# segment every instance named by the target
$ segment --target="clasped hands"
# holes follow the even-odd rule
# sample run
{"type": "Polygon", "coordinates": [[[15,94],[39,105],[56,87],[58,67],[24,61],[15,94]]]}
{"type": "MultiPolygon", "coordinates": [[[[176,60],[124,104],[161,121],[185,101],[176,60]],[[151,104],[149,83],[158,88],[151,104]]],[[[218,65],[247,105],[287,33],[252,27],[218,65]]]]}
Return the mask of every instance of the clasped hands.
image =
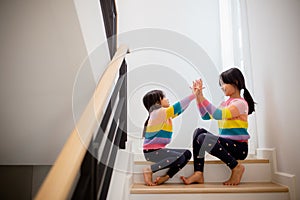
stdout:
{"type": "Polygon", "coordinates": [[[195,96],[203,96],[202,90],[206,87],[203,87],[203,83],[202,79],[198,79],[198,80],[193,81],[192,87],[191,88],[195,96]]]}

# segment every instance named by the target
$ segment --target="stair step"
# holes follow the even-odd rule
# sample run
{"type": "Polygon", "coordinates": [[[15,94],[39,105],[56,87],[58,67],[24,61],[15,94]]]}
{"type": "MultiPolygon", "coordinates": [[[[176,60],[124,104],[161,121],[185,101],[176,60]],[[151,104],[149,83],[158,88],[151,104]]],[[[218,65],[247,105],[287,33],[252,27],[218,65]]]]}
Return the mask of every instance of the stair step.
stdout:
{"type": "Polygon", "coordinates": [[[218,183],[193,184],[189,185],[180,184],[172,183],[167,183],[157,186],[147,186],[144,184],[139,183],[133,184],[131,190],[131,194],[169,194],[192,193],[265,193],[284,192],[288,192],[288,187],[284,186],[274,183],[269,182],[261,183],[249,182],[245,183],[245,182],[235,186],[228,186],[218,183]]]}
{"type": "Polygon", "coordinates": [[[155,199],[168,200],[193,200],[198,199],[213,200],[217,199],[228,200],[241,200],[239,199],[248,200],[290,200],[288,188],[274,183],[269,182],[261,183],[245,182],[235,186],[226,186],[220,183],[216,183],[194,184],[189,185],[170,183],[166,183],[162,185],[158,186],[147,186],[139,183],[133,184],[130,193],[130,200],[151,200],[155,199]]]}
{"type": "MultiPolygon", "coordinates": [[[[242,182],[271,182],[271,172],[270,163],[268,159],[247,158],[246,160],[238,161],[245,166],[245,172],[242,178],[242,182]]],[[[217,159],[209,159],[205,161],[204,174],[205,182],[223,182],[227,180],[230,176],[231,172],[229,168],[221,161],[217,159]]],[[[152,162],[142,161],[135,161],[133,171],[133,179],[134,183],[144,183],[142,171],[144,167],[149,166],[152,162]]],[[[193,172],[193,161],[189,161],[189,163],[179,172],[171,179],[167,183],[181,183],[180,176],[190,176],[193,172]]],[[[165,169],[160,171],[153,174],[153,179],[166,173],[167,169],[165,169]]]]}

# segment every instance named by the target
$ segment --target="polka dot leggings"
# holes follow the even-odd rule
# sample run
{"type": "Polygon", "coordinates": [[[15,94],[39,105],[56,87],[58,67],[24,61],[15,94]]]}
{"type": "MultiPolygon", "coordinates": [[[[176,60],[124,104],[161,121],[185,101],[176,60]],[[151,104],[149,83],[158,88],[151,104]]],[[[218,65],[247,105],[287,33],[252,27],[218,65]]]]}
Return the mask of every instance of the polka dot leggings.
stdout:
{"type": "Polygon", "coordinates": [[[147,161],[150,161],[156,163],[150,166],[153,173],[163,169],[169,168],[168,172],[167,170],[167,175],[171,178],[188,163],[192,155],[190,151],[185,149],[176,149],[162,148],[164,149],[152,150],[144,150],[144,155],[147,161]]]}
{"type": "Polygon", "coordinates": [[[220,137],[208,132],[204,129],[197,128],[194,133],[193,145],[194,167],[194,171],[199,171],[203,172],[204,168],[204,163],[205,151],[218,158],[224,162],[230,169],[232,169],[237,166],[238,163],[237,160],[243,160],[247,157],[248,151],[248,146],[247,142],[240,142],[220,137]]]}

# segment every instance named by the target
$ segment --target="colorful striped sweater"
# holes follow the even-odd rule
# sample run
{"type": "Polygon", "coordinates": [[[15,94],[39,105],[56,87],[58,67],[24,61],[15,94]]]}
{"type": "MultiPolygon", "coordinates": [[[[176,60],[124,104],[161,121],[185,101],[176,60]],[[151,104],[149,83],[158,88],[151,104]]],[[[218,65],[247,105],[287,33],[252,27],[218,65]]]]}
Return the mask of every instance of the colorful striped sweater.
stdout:
{"type": "Polygon", "coordinates": [[[198,106],[202,119],[207,120],[214,119],[218,120],[218,124],[220,137],[228,138],[234,140],[243,141],[247,141],[250,137],[247,131],[248,125],[248,105],[246,101],[242,98],[230,98],[221,104],[219,108],[217,108],[211,104],[208,100],[204,100],[203,102],[198,104],[198,106]]]}
{"type": "Polygon", "coordinates": [[[192,94],[171,106],[167,108],[159,107],[158,109],[151,111],[149,119],[148,124],[145,130],[145,138],[144,142],[143,147],[144,150],[165,148],[164,147],[171,142],[172,135],[173,133],[172,122],[172,118],[174,118],[181,114],[189,105],[192,100],[196,97],[192,94]]]}

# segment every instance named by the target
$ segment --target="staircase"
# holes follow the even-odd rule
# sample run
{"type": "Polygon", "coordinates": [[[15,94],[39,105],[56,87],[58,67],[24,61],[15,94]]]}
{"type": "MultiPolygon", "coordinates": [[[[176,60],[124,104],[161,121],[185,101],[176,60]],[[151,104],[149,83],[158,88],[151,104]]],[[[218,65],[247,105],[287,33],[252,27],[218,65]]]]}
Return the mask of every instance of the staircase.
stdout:
{"type": "MultiPolygon", "coordinates": [[[[143,179],[142,169],[151,163],[143,160],[143,158],[135,158],[133,169],[133,183],[130,189],[130,200],[151,200],[155,199],[170,200],[177,200],[181,199],[188,200],[199,200],[203,199],[207,200],[218,199],[227,200],[242,199],[251,200],[249,199],[262,200],[291,200],[288,187],[278,184],[272,182],[272,164],[269,159],[257,158],[257,156],[249,156],[245,161],[240,161],[245,167],[245,172],[240,184],[237,186],[225,186],[221,183],[225,181],[230,177],[231,172],[229,168],[219,160],[212,156],[208,155],[206,157],[204,172],[205,184],[198,184],[184,185],[180,179],[180,176],[190,176],[193,172],[193,161],[190,161],[182,170],[166,183],[162,185],[149,187],[145,185],[143,179]]],[[[153,178],[165,174],[166,170],[163,170],[154,174],[153,178]]]]}

